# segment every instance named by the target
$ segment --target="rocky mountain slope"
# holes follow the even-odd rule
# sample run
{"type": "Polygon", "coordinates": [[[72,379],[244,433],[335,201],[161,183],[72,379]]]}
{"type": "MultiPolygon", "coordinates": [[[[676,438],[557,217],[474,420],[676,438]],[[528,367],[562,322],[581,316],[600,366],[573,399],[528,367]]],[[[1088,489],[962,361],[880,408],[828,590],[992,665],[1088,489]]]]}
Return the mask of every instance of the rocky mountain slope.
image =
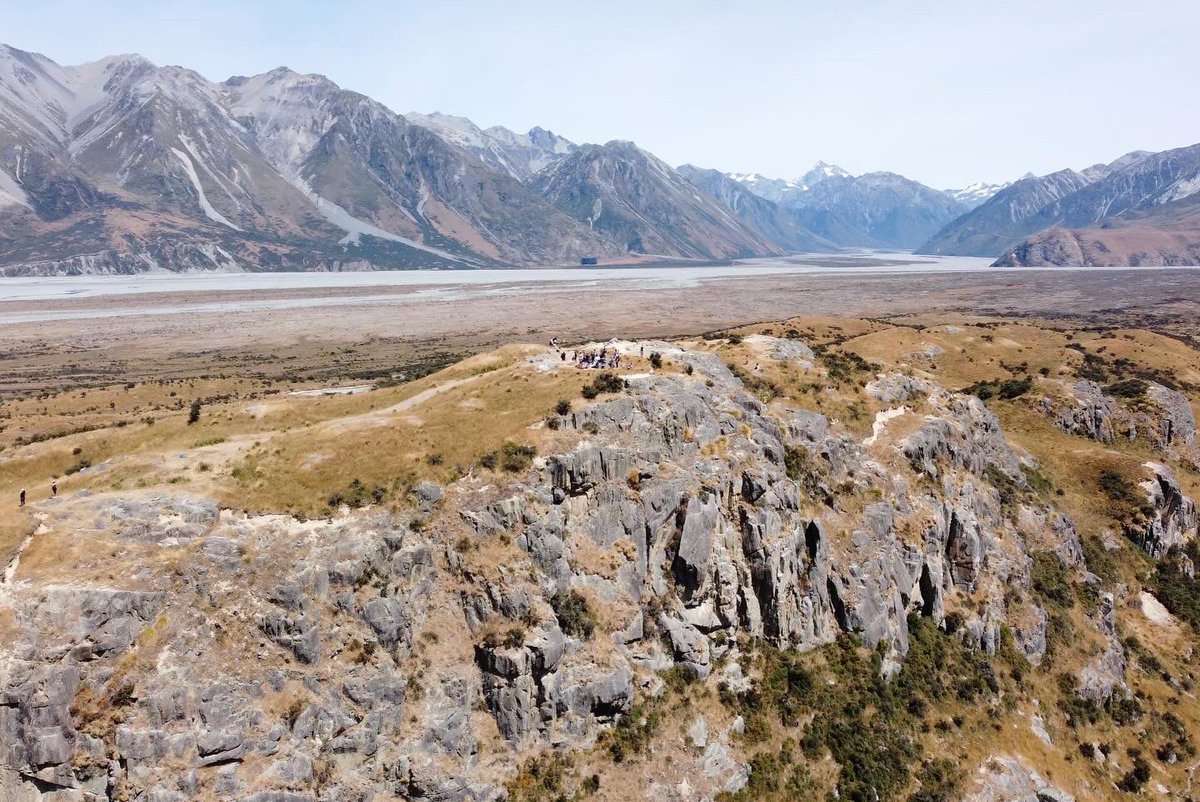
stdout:
{"type": "Polygon", "coordinates": [[[626,252],[711,259],[786,253],[786,248],[764,234],[745,226],[731,209],[703,194],[670,166],[630,142],[616,141],[601,145],[585,145],[547,168],[535,178],[535,186],[543,196],[597,234],[621,243],[626,252]]]}
{"type": "MultiPolygon", "coordinates": [[[[185,410],[115,429],[5,442],[6,484],[90,455],[63,478],[59,497],[34,497],[27,537],[1,545],[13,559],[0,587],[0,791],[13,800],[197,799],[290,802],[324,799],[754,799],[837,796],[844,799],[1115,800],[1142,788],[1179,799],[1195,760],[1194,611],[1186,606],[1196,534],[1197,455],[1192,398],[1162,382],[1199,387],[1200,363],[1184,344],[1138,331],[1110,337],[1001,323],[894,327],[867,321],[792,321],[686,343],[619,341],[587,346],[624,355],[619,371],[584,370],[539,347],[506,348],[410,384],[337,399],[225,393],[187,424],[185,410]]],[[[74,403],[75,392],[29,399],[30,412],[74,403]]],[[[14,426],[39,425],[20,402],[6,409],[14,426]]],[[[167,387],[132,388],[150,406],[167,387]]]]}
{"type": "Polygon", "coordinates": [[[855,177],[838,167],[820,162],[801,178],[790,182],[773,181],[756,175],[739,177],[745,187],[772,200],[793,213],[802,226],[816,235],[842,246],[889,248],[914,248],[936,231],[969,208],[949,195],[892,173],[877,172],[855,177]]]}
{"type": "Polygon", "coordinates": [[[1090,179],[1083,174],[1070,169],[1043,176],[1026,176],[1012,184],[972,210],[951,222],[918,248],[918,252],[948,255],[993,256],[1015,240],[1037,230],[1039,216],[1044,208],[1086,186],[1090,179]]]}
{"type": "Polygon", "coordinates": [[[1080,172],[1068,170],[1042,177],[1026,177],[949,225],[921,247],[922,252],[971,255],[1003,254],[998,264],[1152,265],[1195,264],[1200,242],[1196,235],[1195,198],[1200,186],[1200,145],[1157,153],[1133,152],[1107,165],[1097,165],[1080,172]]]}
{"type": "MultiPolygon", "coordinates": [[[[628,234],[589,226],[574,207],[562,209],[539,191],[535,176],[575,150],[575,145],[540,128],[521,136],[500,127],[481,131],[469,121],[444,115],[399,115],[367,97],[343,89],[322,76],[299,74],[287,69],[215,83],[180,67],[159,67],[137,56],[115,57],[76,67],[63,67],[39,55],[0,46],[0,270],[7,274],[126,273],[153,269],[206,270],[364,269],[576,262],[583,255],[617,258],[627,255],[628,234]]],[[[734,218],[717,226],[655,240],[662,256],[679,257],[707,254],[770,255],[782,247],[742,228],[734,218]]],[[[630,194],[620,201],[634,214],[665,214],[640,208],[639,189],[627,184],[630,194]]],[[[558,198],[581,191],[558,185],[558,198]]],[[[672,199],[686,206],[691,196],[672,199]]]]}
{"type": "Polygon", "coordinates": [[[718,170],[698,168],[691,165],[683,165],[677,170],[686,180],[706,195],[730,210],[745,225],[759,232],[766,238],[783,246],[786,250],[796,252],[817,252],[837,250],[834,244],[807,231],[790,211],[750,190],[742,184],[718,170]]]}
{"type": "Polygon", "coordinates": [[[470,151],[492,169],[508,173],[522,182],[526,182],[549,165],[574,151],[578,145],[537,126],[524,134],[519,134],[501,126],[482,129],[466,118],[438,113],[426,115],[413,112],[404,115],[409,122],[433,130],[443,138],[470,151]]]}

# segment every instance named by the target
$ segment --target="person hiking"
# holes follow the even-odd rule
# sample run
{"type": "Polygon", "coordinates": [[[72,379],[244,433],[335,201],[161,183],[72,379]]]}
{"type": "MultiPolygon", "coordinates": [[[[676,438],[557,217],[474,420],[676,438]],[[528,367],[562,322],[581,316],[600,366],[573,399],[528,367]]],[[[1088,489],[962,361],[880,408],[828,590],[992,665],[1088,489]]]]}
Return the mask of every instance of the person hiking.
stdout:
{"type": "Polygon", "coordinates": [[[58,493],[57,481],[53,481],[51,487],[52,493],[52,497],[56,497],[58,493]]]}
{"type": "Polygon", "coordinates": [[[22,488],[19,493],[19,506],[24,507],[26,503],[26,489],[22,488]]]}

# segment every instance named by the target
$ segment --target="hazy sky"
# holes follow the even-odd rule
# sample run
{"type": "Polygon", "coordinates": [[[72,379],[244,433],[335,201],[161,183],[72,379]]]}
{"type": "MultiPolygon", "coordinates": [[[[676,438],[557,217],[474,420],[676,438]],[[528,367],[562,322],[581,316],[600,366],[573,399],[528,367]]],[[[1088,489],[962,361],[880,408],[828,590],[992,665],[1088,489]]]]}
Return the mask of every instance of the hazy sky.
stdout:
{"type": "Polygon", "coordinates": [[[539,124],[578,142],[631,139],[669,161],[784,177],[800,175],[818,158],[838,164],[855,173],[886,168],[943,188],[1107,161],[1133,149],[1158,150],[1200,142],[1200,3],[1195,0],[841,0],[826,2],[747,0],[624,0],[356,2],[281,2],[260,0],[48,2],[6,3],[0,41],[73,64],[118,52],[137,52],[160,64],[182,64],[216,80],[282,66],[319,73],[401,111],[445,111],[520,130],[539,124]]]}

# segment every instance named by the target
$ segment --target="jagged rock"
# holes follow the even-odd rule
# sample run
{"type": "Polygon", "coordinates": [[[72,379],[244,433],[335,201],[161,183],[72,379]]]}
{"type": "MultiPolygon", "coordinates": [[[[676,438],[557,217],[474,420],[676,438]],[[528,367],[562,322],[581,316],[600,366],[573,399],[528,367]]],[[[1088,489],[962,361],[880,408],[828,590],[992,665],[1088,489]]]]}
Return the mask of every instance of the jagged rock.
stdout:
{"type": "Polygon", "coordinates": [[[416,485],[412,491],[414,496],[425,511],[430,512],[442,499],[444,495],[443,489],[438,485],[428,481],[424,481],[416,485]]]}
{"type": "Polygon", "coordinates": [[[1196,425],[1194,413],[1188,398],[1181,393],[1156,383],[1149,383],[1147,395],[1158,407],[1160,412],[1155,429],[1157,443],[1161,449],[1179,443],[1190,446],[1196,444],[1196,425]]]}
{"type": "Polygon", "coordinates": [[[720,517],[718,505],[715,499],[688,498],[683,517],[683,523],[679,546],[674,561],[674,572],[677,583],[681,586],[685,601],[690,599],[699,591],[706,576],[714,538],[720,517]]]}
{"type": "Polygon", "coordinates": [[[708,676],[711,670],[711,652],[709,640],[696,628],[685,622],[663,615],[659,621],[660,625],[667,633],[677,661],[690,669],[697,678],[702,679],[708,676]]]}
{"type": "Polygon", "coordinates": [[[766,335],[755,334],[744,337],[744,342],[763,349],[775,360],[790,362],[794,362],[800,367],[807,369],[811,368],[816,358],[812,349],[799,340],[778,338],[766,335]]]}
{"type": "Polygon", "coordinates": [[[1130,538],[1152,557],[1161,558],[1173,547],[1181,546],[1196,535],[1200,525],[1200,519],[1195,502],[1183,494],[1171,469],[1164,465],[1150,462],[1144,465],[1151,477],[1140,484],[1146,494],[1148,506],[1153,512],[1144,523],[1127,525],[1126,530],[1130,538]]]}
{"type": "Polygon", "coordinates": [[[1145,382],[1145,393],[1136,404],[1126,404],[1106,394],[1103,388],[1095,382],[1083,380],[1063,387],[1063,399],[1043,398],[1040,404],[1042,410],[1064,431],[1106,443],[1119,436],[1131,440],[1143,433],[1157,450],[1170,455],[1183,455],[1195,463],[1196,429],[1195,416],[1188,398],[1181,393],[1155,382],[1145,382]]]}
{"type": "Polygon", "coordinates": [[[362,615],[378,638],[381,644],[389,647],[401,642],[412,646],[412,622],[407,603],[399,599],[390,597],[373,599],[364,606],[362,615]]]}
{"type": "Polygon", "coordinates": [[[276,614],[268,614],[260,620],[260,627],[267,636],[279,645],[290,650],[301,663],[316,664],[320,657],[320,631],[315,616],[302,615],[294,617],[276,614]]]}
{"type": "Polygon", "coordinates": [[[899,373],[889,373],[869,381],[865,388],[867,394],[886,404],[892,404],[901,403],[929,395],[935,390],[935,386],[929,382],[899,373]]]}
{"type": "Polygon", "coordinates": [[[1080,671],[1076,690],[1080,697],[1098,705],[1106,703],[1118,689],[1126,693],[1125,674],[1127,667],[1127,660],[1124,649],[1117,637],[1114,596],[1110,593],[1104,593],[1101,598],[1101,605],[1096,617],[1098,628],[1101,634],[1105,636],[1108,642],[1106,650],[1080,671]]]}
{"type": "MultiPolygon", "coordinates": [[[[1119,408],[1116,402],[1104,393],[1101,387],[1095,381],[1081,380],[1069,388],[1070,403],[1063,406],[1057,413],[1055,423],[1065,431],[1105,443],[1112,441],[1114,437],[1115,421],[1119,408]]],[[[1054,408],[1049,399],[1044,399],[1043,408],[1049,413],[1054,414],[1054,408]]]]}
{"type": "Polygon", "coordinates": [[[230,761],[239,760],[245,755],[247,748],[242,730],[234,728],[228,728],[220,730],[204,732],[196,739],[196,746],[199,757],[198,765],[202,766],[213,765],[230,761]]]}

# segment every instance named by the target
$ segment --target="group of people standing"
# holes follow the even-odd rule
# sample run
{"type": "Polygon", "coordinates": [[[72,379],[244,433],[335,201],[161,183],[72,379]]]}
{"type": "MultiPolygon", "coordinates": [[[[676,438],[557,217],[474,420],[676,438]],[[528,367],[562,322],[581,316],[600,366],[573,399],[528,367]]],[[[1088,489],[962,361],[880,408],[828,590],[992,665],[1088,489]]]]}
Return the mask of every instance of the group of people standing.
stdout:
{"type": "Polygon", "coordinates": [[[602,346],[598,352],[581,351],[572,353],[572,360],[579,368],[611,368],[616,369],[620,368],[621,358],[620,352],[614,348],[610,350],[602,346]]]}
{"type": "Polygon", "coordinates": [[[598,351],[573,350],[569,352],[559,347],[559,342],[557,336],[550,339],[550,346],[559,352],[561,362],[567,362],[568,360],[580,368],[604,368],[619,369],[621,365],[622,353],[615,347],[602,346],[598,351]]]}

